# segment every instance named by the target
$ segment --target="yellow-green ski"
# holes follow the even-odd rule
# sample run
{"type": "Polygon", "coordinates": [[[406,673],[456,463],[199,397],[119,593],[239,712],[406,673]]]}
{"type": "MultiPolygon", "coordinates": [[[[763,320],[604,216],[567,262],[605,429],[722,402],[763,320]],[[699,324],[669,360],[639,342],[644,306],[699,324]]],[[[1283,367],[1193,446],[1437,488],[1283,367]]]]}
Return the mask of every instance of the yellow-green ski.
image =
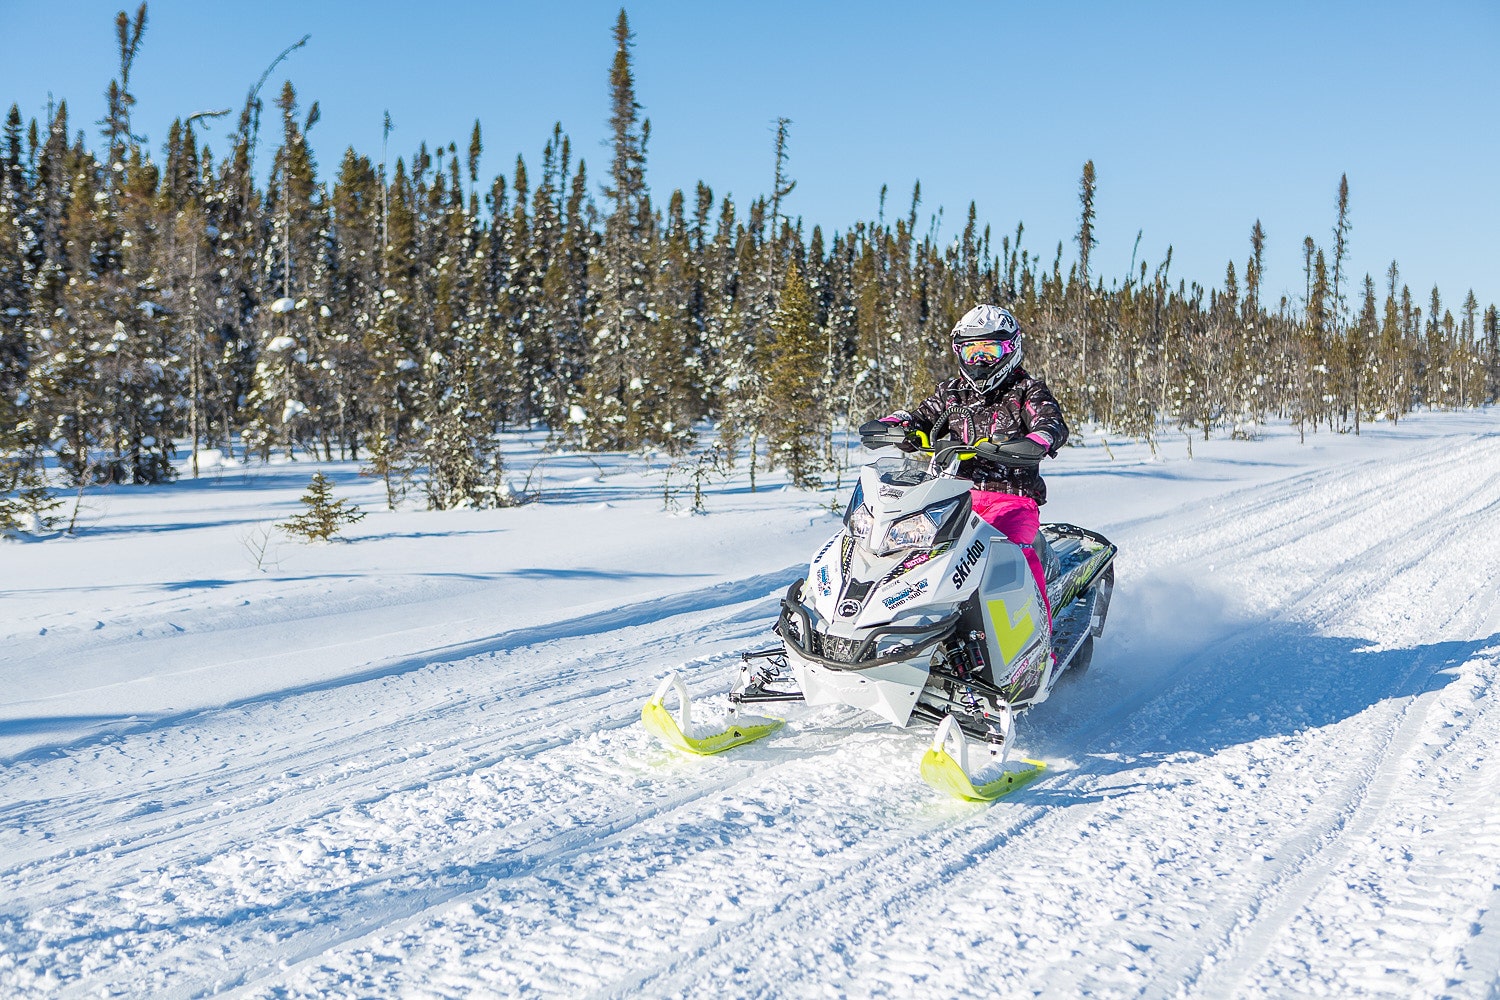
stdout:
{"type": "MultiPolygon", "coordinates": [[[[950,715],[940,724],[932,745],[925,753],[920,763],[920,775],[931,787],[969,801],[993,801],[1019,789],[1039,777],[1046,767],[1044,762],[1023,757],[1015,768],[1002,756],[997,776],[975,783],[969,770],[967,742],[955,719],[950,715]],[[957,758],[948,752],[950,740],[957,750],[957,758]]],[[[1009,741],[1011,728],[1009,714],[1004,719],[1005,740],[1009,741]]]]}
{"type": "Polygon", "coordinates": [[[1041,775],[1045,768],[1045,762],[1023,759],[1024,768],[1004,771],[999,777],[976,785],[956,760],[943,749],[929,749],[923,756],[920,766],[921,777],[933,788],[970,801],[994,801],[1024,786],[1041,775]]]}
{"type": "Polygon", "coordinates": [[[642,711],[642,724],[648,731],[667,744],[687,752],[699,755],[712,755],[764,737],[781,727],[782,720],[760,719],[753,722],[735,721],[720,732],[698,737],[690,736],[689,712],[689,697],[683,682],[674,673],[664,680],[642,711]],[[664,705],[665,696],[673,687],[678,692],[679,711],[674,715],[664,705]]]}

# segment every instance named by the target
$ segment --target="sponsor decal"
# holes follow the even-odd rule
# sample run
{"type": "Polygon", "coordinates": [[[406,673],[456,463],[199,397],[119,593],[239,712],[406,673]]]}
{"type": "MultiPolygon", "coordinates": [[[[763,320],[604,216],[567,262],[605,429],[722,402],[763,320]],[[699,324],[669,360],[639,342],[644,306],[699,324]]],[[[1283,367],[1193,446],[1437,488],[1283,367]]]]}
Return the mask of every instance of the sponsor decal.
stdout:
{"type": "Polygon", "coordinates": [[[901,498],[907,490],[903,488],[887,485],[883,485],[879,488],[878,495],[882,498],[901,498]]]}
{"type": "Polygon", "coordinates": [[[945,542],[929,550],[919,551],[910,555],[893,569],[881,580],[881,584],[888,583],[911,570],[928,562],[947,552],[952,546],[952,542],[945,542]]]}
{"type": "Polygon", "coordinates": [[[821,596],[825,597],[830,596],[832,592],[831,577],[827,565],[820,567],[817,575],[818,589],[821,596]]]}
{"type": "Polygon", "coordinates": [[[975,540],[965,552],[952,575],[951,579],[955,588],[961,588],[966,580],[977,564],[984,551],[984,542],[975,540]]]}
{"type": "Polygon", "coordinates": [[[843,541],[841,547],[840,565],[842,573],[847,576],[849,569],[854,542],[851,536],[844,534],[843,541]]]}
{"type": "Polygon", "coordinates": [[[1006,698],[1013,701],[1031,698],[1039,690],[1049,654],[1043,649],[1038,651],[1038,655],[1024,658],[1001,689],[1006,698]]]}
{"type": "Polygon", "coordinates": [[[898,576],[927,562],[932,558],[932,554],[924,552],[923,553],[915,554],[902,561],[889,575],[889,579],[893,579],[898,576]]]}
{"type": "Polygon", "coordinates": [[[857,616],[860,610],[860,603],[851,599],[840,603],[838,607],[837,612],[840,617],[851,618],[857,616]]]}
{"type": "Polygon", "coordinates": [[[928,587],[928,580],[924,578],[905,585],[902,591],[883,600],[884,606],[888,609],[894,609],[925,592],[928,587]]]}

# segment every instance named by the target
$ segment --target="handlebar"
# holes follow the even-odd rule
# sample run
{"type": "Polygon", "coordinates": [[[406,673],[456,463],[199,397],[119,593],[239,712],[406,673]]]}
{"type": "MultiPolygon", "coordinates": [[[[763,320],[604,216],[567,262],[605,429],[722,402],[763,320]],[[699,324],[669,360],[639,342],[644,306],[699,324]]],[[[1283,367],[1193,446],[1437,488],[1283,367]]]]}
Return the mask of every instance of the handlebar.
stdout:
{"type": "Polygon", "coordinates": [[[944,412],[934,423],[929,432],[875,420],[867,422],[859,428],[861,442],[865,447],[873,449],[910,443],[916,447],[908,449],[930,457],[934,468],[944,469],[956,459],[960,461],[977,458],[997,464],[1035,468],[1039,466],[1043,455],[1025,456],[1012,454],[1007,451],[1004,443],[996,443],[981,437],[971,444],[960,442],[942,445],[936,443],[949,428],[955,411],[951,409],[944,412]]]}

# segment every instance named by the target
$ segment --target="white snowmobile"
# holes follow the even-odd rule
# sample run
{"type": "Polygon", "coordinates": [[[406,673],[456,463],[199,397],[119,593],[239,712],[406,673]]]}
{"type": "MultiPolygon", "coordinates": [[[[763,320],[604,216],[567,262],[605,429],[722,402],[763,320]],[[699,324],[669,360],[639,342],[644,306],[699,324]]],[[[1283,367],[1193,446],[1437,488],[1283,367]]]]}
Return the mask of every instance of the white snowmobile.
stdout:
{"type": "MultiPolygon", "coordinates": [[[[961,462],[976,456],[1003,463],[1016,461],[990,442],[932,444],[947,422],[941,419],[910,457],[880,459],[864,468],[846,509],[843,528],[812,558],[808,576],[792,585],[781,602],[777,647],[744,654],[739,679],[730,692],[729,724],[704,733],[693,732],[687,689],[675,673],[665,679],[643,709],[643,725],[662,740],[688,752],[710,755],[766,736],[782,721],[751,715],[762,704],[784,702],[846,705],[868,710],[903,728],[918,722],[938,724],[937,733],[919,768],[928,784],[965,799],[988,801],[1021,787],[1045,769],[1043,761],[1010,758],[1014,716],[1047,699],[1063,671],[1086,669],[1104,624],[1113,585],[1115,546],[1097,533],[1068,524],[1045,524],[1036,546],[1046,568],[1052,622],[1022,549],[971,511],[969,481],[956,475],[961,462]],[[675,689],[679,705],[675,714],[666,708],[666,698],[675,689]],[[969,738],[979,741],[985,752],[970,754],[969,738]]],[[[909,440],[900,428],[878,431],[872,440],[867,424],[865,441],[881,446],[909,440]]]]}

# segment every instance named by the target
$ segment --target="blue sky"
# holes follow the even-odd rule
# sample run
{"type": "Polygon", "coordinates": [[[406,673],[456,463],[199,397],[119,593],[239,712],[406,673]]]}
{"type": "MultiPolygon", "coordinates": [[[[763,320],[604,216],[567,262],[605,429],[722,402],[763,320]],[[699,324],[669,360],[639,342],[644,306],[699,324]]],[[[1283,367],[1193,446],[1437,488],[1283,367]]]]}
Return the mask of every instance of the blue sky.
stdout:
{"type": "MultiPolygon", "coordinates": [[[[626,4],[634,31],[637,96],[652,124],[647,178],[658,200],[701,179],[742,206],[771,186],[774,119],[792,118],[789,211],[836,231],[876,215],[881,185],[889,185],[887,215],[906,214],[914,181],[922,181],[922,227],[941,206],[945,237],[960,227],[970,199],[998,237],[1025,222],[1025,245],[1050,262],[1060,239],[1072,259],[1081,165],[1091,157],[1098,172],[1096,273],[1122,278],[1140,230],[1140,257],[1155,266],[1171,243],[1174,275],[1219,287],[1229,258],[1241,269],[1257,218],[1267,231],[1268,293],[1302,296],[1302,237],[1330,244],[1339,175],[1347,172],[1351,190],[1351,273],[1382,276],[1393,257],[1424,308],[1434,282],[1454,312],[1470,287],[1484,304],[1500,301],[1500,198],[1498,194],[1500,5],[1490,0],[1444,3],[948,3],[660,2],[626,4]]],[[[378,158],[384,109],[393,117],[392,159],[427,143],[465,145],[476,117],[486,140],[481,175],[511,174],[517,152],[535,169],[553,123],[559,120],[599,181],[606,161],[607,76],[617,2],[443,3],[152,0],[144,43],[133,72],[136,129],[158,150],[172,118],[207,109],[239,108],[249,88],[281,49],[311,34],[266,83],[268,100],[289,77],[305,105],[318,99],[323,117],[310,136],[322,172],[330,176],[346,146],[378,158]]],[[[75,129],[103,117],[103,93],[116,68],[112,19],[119,2],[0,0],[0,103],[42,118],[50,95],[68,99],[75,129]]],[[[206,137],[222,153],[231,123],[206,137]]]]}

